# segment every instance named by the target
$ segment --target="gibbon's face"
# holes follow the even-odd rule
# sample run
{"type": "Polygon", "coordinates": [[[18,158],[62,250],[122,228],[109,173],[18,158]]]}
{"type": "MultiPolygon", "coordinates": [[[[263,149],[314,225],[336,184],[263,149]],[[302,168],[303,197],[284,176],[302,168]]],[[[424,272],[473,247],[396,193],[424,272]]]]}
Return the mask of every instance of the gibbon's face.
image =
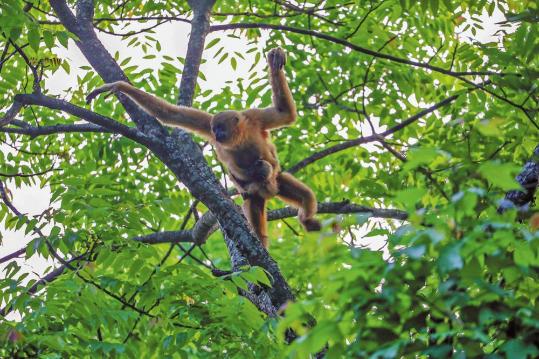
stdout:
{"type": "Polygon", "coordinates": [[[233,143],[237,133],[238,125],[241,116],[238,112],[234,111],[225,111],[217,114],[213,116],[211,124],[211,129],[213,134],[216,141],[222,144],[228,144],[233,143]]]}

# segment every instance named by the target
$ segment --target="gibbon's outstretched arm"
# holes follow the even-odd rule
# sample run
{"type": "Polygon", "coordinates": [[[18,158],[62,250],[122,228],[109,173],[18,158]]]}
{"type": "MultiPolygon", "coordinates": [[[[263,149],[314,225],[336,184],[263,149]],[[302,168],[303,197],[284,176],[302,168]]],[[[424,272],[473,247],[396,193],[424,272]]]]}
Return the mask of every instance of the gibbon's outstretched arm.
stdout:
{"type": "Polygon", "coordinates": [[[140,106],[144,110],[151,115],[155,117],[162,123],[169,126],[180,127],[200,134],[207,138],[211,138],[211,122],[212,116],[205,112],[191,108],[173,105],[161,99],[136,88],[124,81],[113,82],[106,84],[94,90],[87,95],[86,99],[87,103],[91,102],[98,94],[105,92],[120,92],[125,94],[140,106]]]}
{"type": "Polygon", "coordinates": [[[286,62],[286,56],[284,52],[281,48],[274,48],[268,54],[268,62],[270,73],[270,82],[272,90],[273,107],[262,109],[252,109],[245,111],[248,116],[260,119],[265,129],[273,129],[286,126],[292,124],[296,118],[296,107],[285,76],[283,68],[286,62]]]}

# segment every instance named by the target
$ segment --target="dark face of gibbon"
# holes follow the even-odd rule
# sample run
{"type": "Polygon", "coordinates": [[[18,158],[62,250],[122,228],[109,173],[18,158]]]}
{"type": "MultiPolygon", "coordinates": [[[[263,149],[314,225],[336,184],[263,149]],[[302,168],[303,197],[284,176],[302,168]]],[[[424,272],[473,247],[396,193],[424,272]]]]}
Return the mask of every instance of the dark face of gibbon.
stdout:
{"type": "Polygon", "coordinates": [[[211,124],[211,129],[216,141],[222,144],[230,144],[234,141],[238,131],[238,124],[240,120],[240,114],[235,111],[225,111],[217,114],[213,117],[211,124]]]}

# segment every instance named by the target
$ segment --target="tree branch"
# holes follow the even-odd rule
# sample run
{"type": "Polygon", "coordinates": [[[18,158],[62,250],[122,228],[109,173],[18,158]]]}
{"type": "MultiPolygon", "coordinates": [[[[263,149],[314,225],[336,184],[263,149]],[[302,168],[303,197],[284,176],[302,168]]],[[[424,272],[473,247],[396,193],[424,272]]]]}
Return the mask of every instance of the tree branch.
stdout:
{"type": "MultiPolygon", "coordinates": [[[[133,240],[148,244],[154,244],[184,242],[204,243],[208,237],[218,229],[217,221],[214,215],[208,210],[199,220],[191,230],[169,231],[158,232],[143,236],[133,238],[133,240]]],[[[353,213],[369,213],[370,217],[403,220],[408,219],[408,214],[404,211],[393,209],[374,208],[351,203],[347,201],[341,202],[322,202],[318,203],[318,213],[348,214],[353,213]]],[[[269,211],[267,216],[268,221],[280,220],[291,217],[297,216],[297,209],[290,207],[285,207],[280,209],[269,211]]]]}
{"type": "Polygon", "coordinates": [[[31,136],[32,138],[40,136],[47,135],[65,133],[84,133],[88,132],[103,133],[114,133],[110,130],[94,124],[60,124],[62,125],[40,126],[41,127],[30,126],[22,128],[8,127],[0,128],[0,132],[9,133],[19,134],[31,136]]]}
{"type": "MultiPolygon", "coordinates": [[[[230,24],[214,25],[210,27],[210,32],[231,30],[238,29],[250,29],[254,28],[263,29],[277,30],[295,33],[312,36],[344,46],[352,50],[371,56],[410,66],[421,68],[433,71],[457,78],[466,81],[462,76],[473,75],[492,75],[505,76],[510,74],[499,73],[491,71],[457,72],[445,69],[425,63],[406,59],[368,49],[354,44],[346,40],[312,30],[298,28],[282,25],[263,23],[234,23],[230,24]]],[[[521,76],[518,73],[513,75],[521,76]]]]}
{"type": "MultiPolygon", "coordinates": [[[[262,267],[270,273],[273,279],[272,287],[266,291],[262,291],[263,295],[246,295],[259,309],[269,315],[273,315],[277,310],[287,302],[294,299],[294,295],[276,263],[262,246],[238,208],[230,199],[220,184],[216,183],[213,188],[221,190],[219,195],[206,200],[199,198],[217,218],[222,229],[227,247],[231,258],[233,269],[237,270],[243,265],[249,264],[262,267]]],[[[193,10],[192,30],[188,45],[187,53],[179,91],[178,104],[191,107],[205,41],[209,28],[210,13],[215,0],[189,0],[189,4],[193,10]]],[[[190,138],[184,131],[176,129],[173,134],[183,137],[190,138]]],[[[211,182],[215,181],[215,176],[211,173],[211,182]]],[[[204,229],[216,228],[213,224],[204,229]]],[[[206,187],[212,188],[208,182],[206,187]]],[[[203,238],[207,238],[207,231],[203,238]]],[[[208,193],[207,188],[204,194],[208,193]]]]}
{"type": "Polygon", "coordinates": [[[54,163],[51,167],[45,170],[39,172],[29,173],[20,173],[22,172],[14,173],[6,173],[0,172],[0,177],[7,177],[9,178],[20,177],[24,178],[38,176],[54,171],[58,171],[62,170],[58,168],[54,168],[54,163]]]}
{"type": "Polygon", "coordinates": [[[192,21],[192,27],[187,50],[179,91],[178,104],[184,106],[190,107],[192,104],[201,61],[206,37],[209,31],[209,27],[210,11],[216,0],[188,0],[189,5],[193,9],[194,13],[192,21]]]}
{"type": "Polygon", "coordinates": [[[114,120],[70,103],[66,101],[50,97],[40,94],[20,94],[15,96],[15,101],[24,105],[36,105],[58,110],[65,112],[82,119],[109,130],[112,132],[121,134],[133,140],[145,144],[147,140],[143,133],[134,128],[129,127],[114,120]]]}
{"type": "Polygon", "coordinates": [[[22,108],[22,104],[18,102],[14,102],[10,108],[6,113],[2,119],[0,119],[0,129],[5,126],[11,123],[18,114],[22,108]]]}
{"type": "Polygon", "coordinates": [[[5,256],[0,258],[0,264],[7,262],[11,260],[19,257],[24,254],[25,254],[26,250],[26,248],[22,248],[18,250],[5,256]]]}
{"type": "MultiPolygon", "coordinates": [[[[431,113],[440,108],[449,104],[463,94],[461,93],[449,97],[417,113],[400,123],[385,131],[380,134],[362,137],[335,145],[315,153],[294,165],[286,171],[289,172],[294,173],[302,169],[312,163],[320,159],[335,153],[358,145],[377,141],[391,135],[400,130],[413,123],[419,119],[431,113]]],[[[473,91],[477,88],[473,87],[472,86],[466,93],[473,91]]]]}
{"type": "MultiPolygon", "coordinates": [[[[97,37],[92,21],[93,11],[93,0],[82,0],[77,2],[77,17],[72,13],[65,0],[50,0],[50,4],[53,9],[60,20],[69,31],[75,34],[79,38],[75,42],[77,46],[81,51],[90,64],[103,79],[106,83],[118,81],[129,81],[127,77],[116,62],[97,37]]],[[[157,136],[166,136],[166,131],[157,122],[156,120],[145,112],[126,96],[118,93],[117,97],[139,129],[146,133],[152,133],[157,136]]]]}

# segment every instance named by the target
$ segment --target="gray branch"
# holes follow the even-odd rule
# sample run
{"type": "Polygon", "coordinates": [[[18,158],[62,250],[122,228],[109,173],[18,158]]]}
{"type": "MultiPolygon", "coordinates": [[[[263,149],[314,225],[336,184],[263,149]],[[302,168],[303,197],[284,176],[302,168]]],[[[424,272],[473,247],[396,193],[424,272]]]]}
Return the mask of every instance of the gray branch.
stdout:
{"type": "Polygon", "coordinates": [[[16,115],[19,113],[23,105],[17,102],[14,102],[12,106],[10,108],[6,113],[3,118],[0,119],[0,128],[1,128],[11,123],[16,115]]]}
{"type": "MultiPolygon", "coordinates": [[[[134,240],[145,243],[152,244],[186,242],[204,243],[210,235],[218,229],[216,217],[210,212],[206,212],[199,220],[191,230],[171,231],[158,232],[143,236],[133,238],[134,240]]],[[[357,213],[364,213],[369,215],[374,218],[380,218],[400,220],[405,220],[409,217],[405,211],[394,209],[390,209],[376,208],[354,204],[347,201],[341,202],[320,202],[318,205],[318,213],[346,214],[357,213]]],[[[290,207],[285,207],[280,209],[269,211],[267,217],[268,221],[272,221],[297,216],[297,209],[290,207]]],[[[247,263],[238,253],[232,258],[237,260],[237,268],[247,263]]]]}
{"type": "MultiPolygon", "coordinates": [[[[114,120],[77,106],[63,100],[57,99],[40,94],[20,94],[15,96],[15,102],[25,105],[36,105],[62,111],[92,123],[100,128],[104,128],[112,132],[121,134],[140,143],[146,143],[146,137],[139,131],[135,128],[129,127],[114,120]]],[[[29,127],[24,127],[23,129],[31,131],[29,127]]],[[[88,129],[88,126],[84,127],[80,127],[79,129],[84,128],[88,129]]],[[[94,125],[91,129],[96,129],[94,125]]]]}
{"type": "Polygon", "coordinates": [[[28,126],[23,128],[15,127],[8,127],[0,128],[0,132],[27,135],[31,137],[35,137],[54,134],[67,133],[84,133],[88,132],[105,133],[112,133],[112,131],[97,125],[93,124],[63,124],[59,125],[43,126],[38,127],[34,126],[28,126]]]}
{"type": "MultiPolygon", "coordinates": [[[[299,162],[287,170],[287,172],[294,173],[314,162],[325,157],[340,151],[363,144],[378,141],[397,132],[416,121],[440,108],[449,104],[458,98],[461,94],[456,94],[445,99],[411,116],[405,120],[389,129],[377,135],[366,136],[351,140],[346,141],[315,153],[299,162]]],[[[470,88],[467,92],[473,91],[477,88],[470,88]]]]}
{"type": "Polygon", "coordinates": [[[200,64],[204,47],[206,37],[209,31],[210,23],[210,12],[216,0],[189,0],[188,2],[194,13],[193,18],[191,22],[192,26],[186,55],[185,64],[182,75],[179,91],[178,104],[185,106],[192,106],[196,83],[198,77],[200,64]]]}

